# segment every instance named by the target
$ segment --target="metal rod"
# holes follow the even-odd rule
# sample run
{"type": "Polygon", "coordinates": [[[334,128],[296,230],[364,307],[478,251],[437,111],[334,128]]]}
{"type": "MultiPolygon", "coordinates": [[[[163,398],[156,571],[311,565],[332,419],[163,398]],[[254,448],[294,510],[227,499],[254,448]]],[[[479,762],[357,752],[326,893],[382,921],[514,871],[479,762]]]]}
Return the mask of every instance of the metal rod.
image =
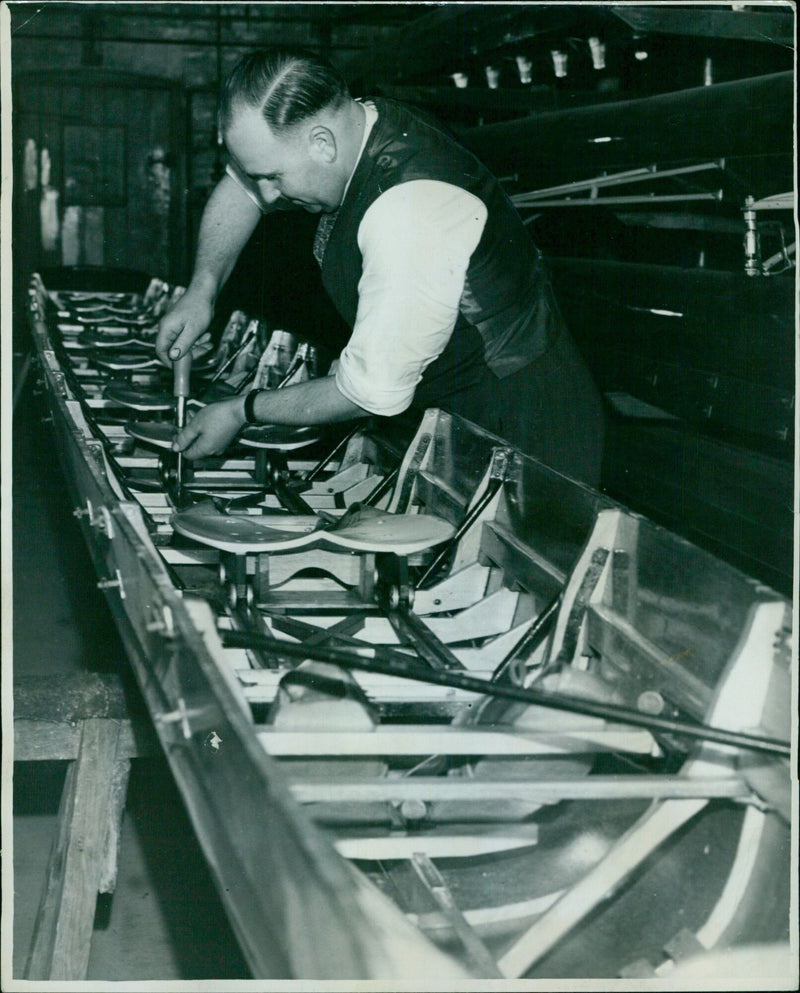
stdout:
{"type": "Polygon", "coordinates": [[[295,514],[323,517],[328,517],[313,508],[298,494],[289,487],[280,470],[274,468],[268,458],[268,463],[273,469],[270,476],[273,492],[280,502],[281,506],[295,514]]]}
{"type": "Polygon", "coordinates": [[[560,590],[556,596],[551,600],[533,621],[528,629],[496,668],[491,677],[491,682],[499,682],[512,669],[514,662],[525,654],[535,649],[541,638],[547,631],[558,613],[563,597],[563,590],[560,590]]]}
{"type": "Polygon", "coordinates": [[[303,483],[309,483],[315,480],[332,460],[338,456],[340,452],[344,449],[350,440],[361,428],[361,424],[356,424],[335,446],[332,450],[317,463],[304,477],[303,483]]]}
{"type": "Polygon", "coordinates": [[[407,639],[418,655],[433,668],[442,670],[463,669],[463,665],[449,648],[414,614],[404,609],[386,610],[386,615],[391,625],[402,641],[407,639]]]}
{"type": "Polygon", "coordinates": [[[278,389],[285,387],[301,366],[307,360],[307,350],[302,344],[296,351],[284,375],[275,388],[278,389]]]}
{"type": "Polygon", "coordinates": [[[222,630],[220,634],[225,647],[255,647],[288,657],[315,660],[351,668],[409,679],[581,714],[661,732],[716,742],[740,748],[788,757],[790,753],[790,743],[781,740],[751,735],[684,721],[643,714],[637,710],[590,700],[498,683],[468,675],[460,671],[427,668],[417,663],[378,658],[374,647],[346,650],[310,648],[282,641],[269,636],[222,630]]]}
{"type": "Polygon", "coordinates": [[[724,159],[706,163],[660,171],[656,166],[642,168],[551,187],[515,195],[511,197],[513,203],[517,204],[528,200],[551,196],[559,193],[589,191],[598,188],[641,182],[650,179],[660,179],[723,167],[724,159]]]}
{"type": "MultiPolygon", "coordinates": [[[[517,207],[539,209],[548,207],[565,206],[590,206],[646,204],[673,202],[706,201],[722,201],[722,190],[708,193],[664,195],[654,196],[605,197],[591,198],[587,197],[571,199],[534,201],[516,204],[517,207]]],[[[529,223],[530,219],[527,219],[525,223],[529,223]]]]}
{"type": "Polygon", "coordinates": [[[791,262],[790,256],[796,253],[796,242],[793,242],[787,247],[771,256],[762,263],[762,269],[765,273],[772,269],[778,262],[784,260],[789,266],[791,262]]]}
{"type": "Polygon", "coordinates": [[[363,502],[366,506],[376,506],[379,501],[394,485],[399,475],[400,470],[400,466],[397,466],[389,473],[369,495],[363,502]]]}
{"type": "Polygon", "coordinates": [[[502,485],[502,478],[494,478],[490,483],[482,496],[466,516],[450,540],[443,546],[430,563],[417,584],[417,588],[424,589],[441,566],[448,558],[465,533],[470,529],[492,500],[502,485]]]}
{"type": "Polygon", "coordinates": [[[258,329],[258,323],[253,321],[248,324],[243,335],[239,345],[228,358],[209,381],[207,387],[214,385],[250,344],[258,329]]]}

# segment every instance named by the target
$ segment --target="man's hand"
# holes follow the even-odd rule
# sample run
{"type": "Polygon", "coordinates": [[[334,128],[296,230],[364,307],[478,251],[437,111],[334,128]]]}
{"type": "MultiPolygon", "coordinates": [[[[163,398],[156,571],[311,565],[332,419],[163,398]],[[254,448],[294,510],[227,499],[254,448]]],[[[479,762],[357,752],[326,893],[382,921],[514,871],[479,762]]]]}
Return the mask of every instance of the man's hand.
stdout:
{"type": "Polygon", "coordinates": [[[172,362],[184,355],[207,329],[213,317],[214,307],[212,298],[200,290],[190,286],[178,302],[160,321],[156,345],[156,351],[159,358],[165,365],[171,366],[172,362]]]}
{"type": "Polygon", "coordinates": [[[183,453],[190,460],[224,452],[232,440],[246,423],[243,408],[245,399],[239,396],[210,404],[198,411],[176,437],[172,446],[174,451],[183,453]]]}

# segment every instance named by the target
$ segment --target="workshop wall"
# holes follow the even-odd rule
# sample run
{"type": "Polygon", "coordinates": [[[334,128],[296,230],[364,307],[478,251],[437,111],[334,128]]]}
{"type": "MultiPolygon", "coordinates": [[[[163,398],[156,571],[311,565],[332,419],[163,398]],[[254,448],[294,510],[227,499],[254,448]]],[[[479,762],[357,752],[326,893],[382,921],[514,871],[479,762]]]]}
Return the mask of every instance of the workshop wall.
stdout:
{"type": "MultiPolygon", "coordinates": [[[[394,96],[437,115],[500,176],[550,265],[563,312],[608,402],[609,430],[603,485],[613,497],[688,536],[784,591],[791,590],[793,562],[795,276],[794,159],[794,14],[789,6],[453,4],[52,4],[12,3],[15,289],[40,265],[56,262],[132,265],[180,283],[189,278],[201,211],[226,159],[215,129],[218,86],[241,53],[261,44],[302,44],[328,55],[346,74],[354,93],[394,96]],[[757,214],[755,227],[765,268],[744,253],[746,197],[765,200],[784,194],[789,200],[757,214]],[[631,170],[649,173],[631,186],[614,178],[631,170]],[[563,193],[541,197],[552,186],[563,193]]],[[[324,293],[311,249],[316,219],[306,214],[262,220],[218,303],[218,316],[238,306],[336,351],[348,334],[324,293]]]]}
{"type": "MultiPolygon", "coordinates": [[[[80,244],[69,229],[63,251],[45,226],[40,248],[49,262],[61,254],[64,262],[125,264],[142,255],[140,242],[154,247],[147,265],[171,279],[185,279],[199,219],[208,192],[224,167],[224,150],[218,146],[215,114],[218,86],[244,51],[265,44],[324,47],[342,61],[353,57],[386,35],[389,26],[338,23],[313,7],[304,10],[294,5],[278,5],[272,10],[252,4],[48,4],[12,6],[12,76],[15,114],[48,118],[45,128],[21,120],[14,130],[17,173],[23,188],[34,179],[23,180],[27,142],[36,141],[37,156],[46,148],[52,166],[48,187],[64,196],[60,185],[76,177],[64,175],[62,128],[85,127],[100,103],[101,129],[87,153],[100,161],[100,170],[121,187],[126,173],[140,176],[121,193],[131,200],[148,201],[153,212],[162,216],[170,210],[164,199],[177,206],[173,241],[189,241],[182,251],[168,248],[143,217],[127,217],[124,229],[115,214],[103,221],[91,209],[80,218],[86,232],[80,244]],[[142,77],[147,82],[138,104],[120,96],[120,74],[142,77]],[[166,119],[161,105],[168,93],[172,102],[168,127],[148,126],[143,122],[166,119]],[[39,85],[44,66],[50,74],[64,73],[48,87],[39,85]],[[114,243],[114,230],[132,235],[127,248],[114,243]],[[69,90],[60,100],[56,91],[69,82],[69,90]]],[[[72,132],[74,140],[87,144],[88,132],[72,132]]],[[[100,191],[84,191],[83,196],[101,199],[100,191]]],[[[132,91],[137,81],[127,78],[127,88],[132,91]]]]}

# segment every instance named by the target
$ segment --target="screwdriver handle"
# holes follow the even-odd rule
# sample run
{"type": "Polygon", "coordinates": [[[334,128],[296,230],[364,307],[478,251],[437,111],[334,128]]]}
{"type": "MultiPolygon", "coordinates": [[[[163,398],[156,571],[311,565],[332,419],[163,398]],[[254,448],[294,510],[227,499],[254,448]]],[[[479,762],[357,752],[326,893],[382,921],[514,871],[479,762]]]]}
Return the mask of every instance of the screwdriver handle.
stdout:
{"type": "Polygon", "coordinates": [[[176,397],[182,397],[187,398],[190,394],[190,376],[192,360],[192,356],[190,351],[189,351],[173,363],[174,380],[173,383],[173,395],[176,397]]]}

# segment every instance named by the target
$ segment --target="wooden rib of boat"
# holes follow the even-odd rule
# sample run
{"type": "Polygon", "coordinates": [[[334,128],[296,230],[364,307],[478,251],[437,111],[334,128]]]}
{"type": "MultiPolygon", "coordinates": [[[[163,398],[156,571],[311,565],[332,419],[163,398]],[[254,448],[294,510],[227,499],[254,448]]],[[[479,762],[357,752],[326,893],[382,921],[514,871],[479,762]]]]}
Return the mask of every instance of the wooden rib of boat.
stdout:
{"type": "MultiPolygon", "coordinates": [[[[478,428],[439,410],[428,410],[414,434],[388,436],[371,423],[282,452],[241,446],[176,473],[172,455],[125,431],[126,420],[149,418],[166,432],[171,410],[146,412],[114,402],[108,369],[88,352],[63,348],[71,293],[55,275],[48,286],[34,276],[30,296],[31,325],[75,510],[156,730],[254,978],[383,980],[455,986],[472,978],[667,977],[684,959],[738,946],[781,947],[789,964],[792,662],[791,604],[767,587],[583,485],[551,471],[478,428]],[[429,536],[394,547],[376,523],[396,520],[399,533],[429,536]]],[[[161,396],[171,385],[159,370],[128,370],[126,383],[161,396]]],[[[84,306],[116,288],[78,285],[84,306]]]]}

